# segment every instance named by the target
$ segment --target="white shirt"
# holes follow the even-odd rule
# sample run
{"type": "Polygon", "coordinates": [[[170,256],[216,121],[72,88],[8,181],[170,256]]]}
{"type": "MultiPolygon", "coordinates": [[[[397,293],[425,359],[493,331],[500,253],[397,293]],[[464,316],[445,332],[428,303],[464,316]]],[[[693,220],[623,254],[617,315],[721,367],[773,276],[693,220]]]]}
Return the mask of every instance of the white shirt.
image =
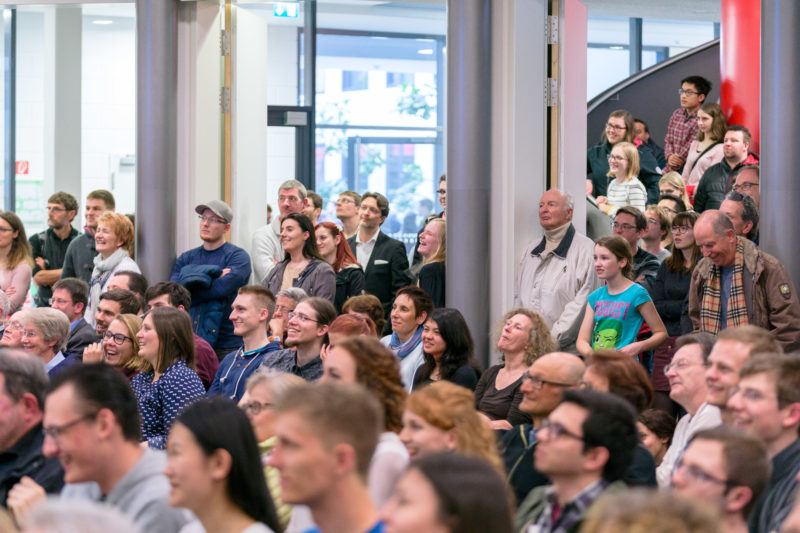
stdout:
{"type": "Polygon", "coordinates": [[[355,242],[356,240],[356,256],[358,261],[362,266],[362,268],[366,271],[367,266],[374,248],[379,233],[379,229],[368,241],[364,242],[360,241],[360,232],[357,232],[355,242]]]}
{"type": "Polygon", "coordinates": [[[659,488],[669,488],[671,484],[671,478],[689,442],[694,434],[701,430],[714,428],[722,424],[721,415],[719,408],[708,403],[704,402],[698,409],[694,416],[687,413],[678,423],[674,433],[672,442],[661,463],[656,470],[656,475],[659,488]]]}

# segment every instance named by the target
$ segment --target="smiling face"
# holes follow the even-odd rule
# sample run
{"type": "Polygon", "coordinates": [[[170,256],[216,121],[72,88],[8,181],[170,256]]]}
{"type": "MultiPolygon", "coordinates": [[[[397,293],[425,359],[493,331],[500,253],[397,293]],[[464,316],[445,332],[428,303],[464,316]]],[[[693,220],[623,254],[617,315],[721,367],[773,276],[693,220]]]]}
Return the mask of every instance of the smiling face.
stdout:
{"type": "MultiPolygon", "coordinates": [[[[125,338],[121,345],[116,342],[114,338],[106,336],[103,340],[103,344],[106,354],[106,359],[107,363],[119,368],[125,365],[134,356],[134,347],[131,338],[125,338]]],[[[129,333],[127,327],[119,320],[113,320],[106,331],[113,335],[121,335],[128,337],[129,333]]]]}
{"type": "Polygon", "coordinates": [[[257,299],[253,294],[238,294],[231,306],[232,310],[229,317],[233,324],[234,330],[234,334],[238,336],[245,336],[259,328],[264,328],[269,317],[269,313],[267,309],[257,305],[257,299]]]}
{"type": "Polygon", "coordinates": [[[169,481],[171,488],[169,498],[170,505],[174,507],[185,507],[193,511],[203,507],[214,494],[214,482],[219,480],[218,466],[214,465],[213,459],[205,454],[191,431],[181,423],[175,423],[170,431],[167,443],[167,464],[164,473],[169,481]]]}
{"type": "Polygon", "coordinates": [[[427,318],[424,312],[417,318],[414,302],[410,297],[405,294],[399,294],[394,300],[390,314],[392,330],[398,334],[398,336],[405,339],[414,333],[417,329],[427,318]]]}
{"type": "Polygon", "coordinates": [[[19,311],[13,314],[8,321],[8,325],[5,329],[1,340],[0,341],[0,346],[14,348],[22,347],[22,340],[24,325],[22,321],[23,311],[19,311]]]}
{"type": "Polygon", "coordinates": [[[419,245],[418,250],[422,257],[427,259],[433,256],[437,251],[440,245],[440,238],[439,233],[442,227],[441,223],[431,221],[426,225],[419,238],[419,245]]]}
{"type": "Polygon", "coordinates": [[[705,366],[702,353],[702,347],[698,344],[688,344],[676,351],[671,362],[669,370],[666,374],[670,385],[670,398],[689,410],[696,409],[705,398],[707,393],[707,387],[705,377],[705,366]]]}
{"type": "Polygon", "coordinates": [[[736,236],[733,230],[726,231],[724,235],[719,235],[715,233],[712,225],[707,219],[700,219],[695,223],[694,230],[694,238],[704,257],[708,257],[717,267],[725,267],[733,265],[735,259],[736,247],[736,236]]]}
{"type": "Polygon", "coordinates": [[[337,235],[336,239],[334,239],[330,230],[324,226],[320,225],[316,229],[315,233],[318,250],[322,257],[327,257],[331,255],[335,255],[337,248],[341,241],[341,235],[337,235]]]}
{"type": "Polygon", "coordinates": [[[416,468],[411,468],[398,480],[392,495],[386,502],[381,511],[381,517],[384,522],[386,533],[451,533],[451,528],[441,520],[440,502],[432,484],[416,468]]]}
{"type": "Polygon", "coordinates": [[[306,345],[322,339],[327,331],[327,327],[320,326],[317,322],[318,316],[315,310],[307,302],[300,302],[295,308],[293,317],[289,319],[286,340],[286,346],[295,346],[306,345]]]}
{"type": "Polygon", "coordinates": [[[706,372],[706,378],[708,393],[706,401],[721,408],[725,407],[733,391],[739,385],[739,372],[749,355],[751,345],[729,339],[720,339],[715,343],[709,355],[709,366],[706,372]]]}
{"type": "Polygon", "coordinates": [[[497,344],[497,348],[504,353],[509,354],[524,352],[531,341],[531,331],[533,327],[533,323],[529,317],[523,314],[517,314],[509,318],[504,325],[499,339],[497,344]]]}
{"type": "Polygon", "coordinates": [[[406,447],[411,460],[424,455],[436,452],[455,450],[457,443],[457,437],[453,431],[446,431],[431,424],[422,417],[406,408],[403,414],[403,428],[399,434],[400,439],[406,447]]]}
{"type": "Polygon", "coordinates": [[[788,423],[793,403],[783,409],[779,405],[775,382],[771,376],[765,373],[760,373],[741,378],[737,391],[728,400],[727,406],[733,413],[733,426],[761,439],[769,445],[781,436],[786,427],[793,425],[788,423]]]}
{"type": "Polygon", "coordinates": [[[95,314],[96,331],[96,335],[101,338],[104,334],[110,324],[121,311],[120,303],[109,299],[100,299],[97,310],[95,314]]]}
{"type": "Polygon", "coordinates": [[[310,237],[310,233],[302,230],[300,225],[296,220],[290,219],[284,219],[281,225],[280,241],[284,251],[291,254],[302,250],[306,240],[310,237]]]}
{"type": "Polygon", "coordinates": [[[434,320],[429,318],[423,326],[422,339],[423,348],[424,352],[432,356],[437,362],[447,349],[447,345],[440,333],[438,325],[434,320]]]}
{"type": "Polygon", "coordinates": [[[159,339],[153,322],[152,315],[148,314],[144,319],[140,331],[136,334],[140,346],[139,355],[149,362],[155,369],[157,366],[159,343],[159,339]]]}
{"type": "Polygon", "coordinates": [[[612,146],[624,140],[627,128],[624,119],[620,117],[609,117],[606,125],[605,134],[607,139],[612,146]]]}
{"type": "Polygon", "coordinates": [[[117,237],[112,227],[106,224],[102,223],[98,225],[95,235],[95,246],[98,253],[104,258],[106,258],[115,252],[123,243],[123,241],[117,237]]]}
{"type": "Polygon", "coordinates": [[[614,173],[617,178],[623,179],[627,177],[629,166],[629,162],[622,148],[615,146],[612,150],[608,159],[610,171],[614,173]]]}
{"type": "Polygon", "coordinates": [[[25,351],[30,354],[38,357],[47,362],[54,356],[57,351],[56,345],[58,341],[56,339],[48,340],[45,339],[41,329],[32,321],[25,321],[22,338],[22,346],[25,351]]]}

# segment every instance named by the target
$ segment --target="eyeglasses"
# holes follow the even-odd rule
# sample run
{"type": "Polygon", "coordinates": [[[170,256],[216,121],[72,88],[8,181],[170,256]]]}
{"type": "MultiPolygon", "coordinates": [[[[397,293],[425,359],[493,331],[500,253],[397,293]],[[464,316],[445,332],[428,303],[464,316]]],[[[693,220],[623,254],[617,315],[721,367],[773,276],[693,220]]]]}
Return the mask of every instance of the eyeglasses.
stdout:
{"type": "Polygon", "coordinates": [[[662,207],[669,212],[673,214],[677,214],[678,212],[678,211],[672,208],[665,206],[659,206],[662,207]]]}
{"type": "Polygon", "coordinates": [[[303,322],[313,322],[319,324],[319,321],[311,318],[307,316],[300,313],[296,313],[292,311],[288,313],[288,317],[290,320],[296,317],[299,320],[303,322]]]}
{"type": "Polygon", "coordinates": [[[758,188],[759,184],[755,183],[749,183],[745,182],[745,183],[738,184],[734,184],[732,187],[733,190],[737,192],[742,191],[748,191],[754,188],[758,188]]]}
{"type": "Polygon", "coordinates": [[[17,321],[5,320],[3,323],[4,329],[11,330],[20,330],[24,327],[22,323],[17,321]]]}
{"type": "Polygon", "coordinates": [[[28,330],[24,330],[22,334],[22,338],[35,338],[40,335],[36,331],[28,330]]]}
{"type": "Polygon", "coordinates": [[[526,382],[530,382],[532,388],[536,390],[542,389],[544,385],[549,385],[561,387],[570,387],[574,385],[572,384],[563,383],[546,380],[536,376],[531,375],[529,371],[525,371],[522,376],[523,383],[526,382]]]}
{"type": "Polygon", "coordinates": [[[50,298],[48,301],[49,305],[52,306],[55,304],[62,305],[69,305],[73,303],[69,300],[62,299],[50,298]]]}
{"type": "Polygon", "coordinates": [[[60,443],[60,438],[66,431],[80,423],[87,420],[94,419],[98,413],[84,415],[68,423],[56,426],[43,427],[44,436],[53,439],[55,442],[60,443]]]}
{"type": "Polygon", "coordinates": [[[272,403],[263,403],[255,401],[250,402],[242,405],[241,408],[247,413],[255,416],[265,409],[271,407],[272,403]]]}
{"type": "MultiPolygon", "coordinates": [[[[733,397],[734,395],[741,394],[743,398],[749,401],[754,402],[760,401],[765,399],[766,397],[762,392],[755,389],[750,388],[742,389],[738,387],[733,387],[729,392],[729,397],[733,397]]],[[[780,402],[782,398],[778,397],[778,401],[780,402]]]]}
{"type": "Polygon", "coordinates": [[[689,96],[697,95],[701,94],[699,92],[691,90],[686,90],[682,88],[678,88],[678,94],[680,95],[685,94],[689,96]]]}
{"type": "Polygon", "coordinates": [[[548,435],[551,439],[557,439],[562,436],[573,438],[582,442],[584,441],[584,437],[571,432],[562,425],[556,422],[552,422],[548,419],[543,419],[540,431],[547,431],[548,435]]]}
{"type": "Polygon", "coordinates": [[[440,195],[443,195],[447,193],[446,189],[438,189],[436,192],[440,195]]]}
{"type": "MultiPolygon", "coordinates": [[[[679,370],[683,370],[692,366],[698,365],[697,363],[692,363],[684,359],[683,359],[675,363],[670,363],[664,366],[664,372],[665,376],[671,369],[679,370]]],[[[699,365],[703,367],[708,369],[708,363],[700,363],[699,365]]]]}
{"type": "Polygon", "coordinates": [[[624,162],[627,159],[623,156],[609,154],[607,157],[608,161],[624,162]]]}
{"type": "Polygon", "coordinates": [[[612,223],[612,228],[616,230],[616,229],[620,229],[624,231],[627,231],[636,230],[636,226],[631,224],[619,223],[615,221],[615,222],[612,223]]]}
{"type": "Polygon", "coordinates": [[[672,225],[671,230],[672,233],[681,234],[687,233],[688,231],[692,230],[692,227],[686,226],[673,226],[672,225]]]}
{"type": "Polygon", "coordinates": [[[678,461],[676,470],[683,470],[683,472],[686,476],[694,481],[699,482],[715,483],[727,486],[731,485],[731,481],[718,478],[712,475],[695,465],[690,465],[683,463],[682,459],[678,461]]]}
{"type": "Polygon", "coordinates": [[[623,131],[627,129],[625,125],[621,126],[610,123],[606,123],[606,129],[612,129],[616,131],[623,131]]]}
{"type": "Polygon", "coordinates": [[[216,217],[203,215],[198,215],[198,217],[201,222],[205,222],[221,224],[227,224],[227,221],[224,220],[216,217]]]}
{"type": "Polygon", "coordinates": [[[113,339],[116,345],[120,345],[124,344],[125,340],[129,340],[133,343],[133,339],[120,333],[114,334],[107,330],[104,334],[104,339],[113,339]]]}

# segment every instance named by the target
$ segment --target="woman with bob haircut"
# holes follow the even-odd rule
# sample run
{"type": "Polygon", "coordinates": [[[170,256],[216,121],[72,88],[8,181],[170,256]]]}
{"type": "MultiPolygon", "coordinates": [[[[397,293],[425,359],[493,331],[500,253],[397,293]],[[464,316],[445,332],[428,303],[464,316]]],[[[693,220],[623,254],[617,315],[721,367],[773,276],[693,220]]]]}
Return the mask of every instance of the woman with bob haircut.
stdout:
{"type": "Polygon", "coordinates": [[[385,502],[408,462],[408,454],[398,435],[402,428],[402,420],[404,405],[407,394],[400,378],[399,367],[397,360],[393,353],[376,339],[364,336],[351,337],[336,343],[329,351],[324,361],[321,382],[334,381],[350,384],[360,383],[380,402],[384,412],[384,429],[372,457],[367,479],[367,483],[373,503],[378,507],[385,502]]]}
{"type": "Polygon", "coordinates": [[[320,255],[331,265],[335,273],[336,292],[333,303],[338,312],[342,312],[342,307],[347,299],[364,293],[365,279],[364,272],[338,226],[331,222],[321,222],[315,227],[317,244],[320,255]]]}
{"type": "Polygon", "coordinates": [[[413,387],[415,373],[424,362],[423,347],[423,325],[430,316],[434,306],[432,299],[422,288],[414,286],[407,286],[398,290],[393,303],[390,314],[392,333],[382,338],[381,343],[391,349],[400,361],[400,372],[402,380],[409,391],[413,387]]]}
{"type": "Polygon", "coordinates": [[[34,264],[31,247],[27,237],[23,223],[16,214],[10,211],[0,211],[0,289],[10,301],[10,308],[5,313],[12,314],[21,309],[29,291],[32,275],[32,268],[34,264]]]}
{"type": "Polygon", "coordinates": [[[95,314],[98,304],[100,295],[108,289],[108,285],[116,272],[127,271],[142,272],[134,260],[134,228],[128,216],[106,210],[99,218],[94,238],[97,255],[94,259],[94,267],[91,278],[89,299],[84,317],[91,325],[95,327],[95,314]]]}
{"type": "Polygon", "coordinates": [[[205,389],[195,370],[195,347],[190,317],[186,312],[180,309],[168,307],[157,307],[150,310],[145,316],[141,329],[137,334],[139,345],[139,355],[152,365],[152,370],[140,373],[131,380],[131,385],[137,397],[141,416],[143,440],[152,448],[164,450],[169,431],[176,417],[186,405],[205,395],[205,389]]]}
{"type": "Polygon", "coordinates": [[[381,511],[386,533],[415,533],[428,532],[457,533],[509,533],[513,532],[512,519],[512,507],[504,478],[484,460],[455,453],[435,453],[416,460],[408,469],[398,483],[392,496],[381,511]]]}
{"type": "Polygon", "coordinates": [[[423,258],[423,265],[418,275],[418,286],[427,292],[433,300],[435,307],[445,307],[446,243],[446,221],[442,218],[433,218],[426,225],[420,235],[418,251],[423,258]]]}
{"type": "Polygon", "coordinates": [[[178,417],[170,432],[167,448],[168,458],[165,474],[171,483],[170,504],[174,507],[183,507],[191,510],[207,532],[270,533],[282,531],[264,476],[257,442],[246,414],[227,398],[213,397],[202,399],[186,407],[178,417]]]}
{"type": "Polygon", "coordinates": [[[118,369],[131,379],[140,372],[152,370],[152,365],[139,356],[139,342],[137,335],[142,326],[142,319],[132,314],[119,314],[109,325],[101,342],[91,344],[84,349],[83,356],[83,363],[96,363],[104,361],[118,369]]]}
{"type": "Polygon", "coordinates": [[[492,420],[490,424],[493,429],[511,429],[512,426],[531,422],[530,416],[518,410],[523,395],[521,391],[522,377],[534,360],[545,354],[557,351],[558,345],[551,335],[548,325],[539,313],[523,307],[518,307],[507,312],[496,328],[495,336],[497,349],[502,355],[502,363],[489,367],[482,375],[475,389],[475,407],[492,420]]]}
{"type": "Polygon", "coordinates": [[[313,224],[309,218],[302,214],[293,213],[286,216],[281,223],[280,241],[285,253],[284,260],[276,264],[267,276],[264,284],[276,295],[280,290],[290,287],[300,287],[310,296],[324,298],[333,303],[336,295],[336,276],[332,267],[323,258],[318,251],[317,242],[313,224]]]}
{"type": "Polygon", "coordinates": [[[414,391],[408,396],[403,414],[403,428],[399,435],[412,460],[428,454],[440,451],[455,451],[465,455],[479,457],[485,460],[498,472],[504,473],[505,469],[498,454],[495,433],[481,417],[474,406],[474,396],[469,389],[441,380],[414,391]]]}
{"type": "Polygon", "coordinates": [[[372,320],[375,325],[376,331],[376,336],[380,337],[383,333],[387,323],[382,305],[380,301],[376,296],[369,294],[362,294],[364,295],[355,296],[348,298],[342,306],[342,313],[360,316],[363,318],[372,320]]]}
{"type": "Polygon", "coordinates": [[[433,310],[423,326],[422,339],[424,362],[415,373],[412,390],[435,381],[446,380],[474,391],[481,373],[481,368],[474,356],[474,345],[472,337],[463,315],[458,310],[451,308],[440,308],[433,310]]]}

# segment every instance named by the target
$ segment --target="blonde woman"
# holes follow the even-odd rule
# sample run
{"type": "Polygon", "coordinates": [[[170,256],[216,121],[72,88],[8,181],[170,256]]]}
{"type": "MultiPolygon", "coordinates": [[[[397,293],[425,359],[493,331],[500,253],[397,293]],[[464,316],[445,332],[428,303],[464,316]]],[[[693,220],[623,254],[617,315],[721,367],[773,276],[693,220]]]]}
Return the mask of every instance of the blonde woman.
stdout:
{"type": "Polygon", "coordinates": [[[429,294],[433,300],[435,307],[445,307],[445,301],[446,223],[441,217],[430,220],[420,235],[418,251],[423,256],[423,266],[418,275],[418,285],[429,294]]]}
{"type": "Polygon", "coordinates": [[[620,207],[629,206],[635,207],[641,211],[645,210],[647,199],[647,192],[644,185],[639,181],[638,176],[640,170],[639,161],[639,153],[634,144],[627,142],[620,142],[613,147],[608,157],[609,169],[607,176],[614,179],[608,184],[607,196],[597,197],[597,205],[600,210],[613,218],[620,207]]]}
{"type": "Polygon", "coordinates": [[[687,192],[686,185],[681,176],[678,172],[672,171],[663,175],[659,182],[659,190],[660,196],[669,195],[679,198],[683,201],[685,211],[691,209],[691,203],[687,192]]]}

